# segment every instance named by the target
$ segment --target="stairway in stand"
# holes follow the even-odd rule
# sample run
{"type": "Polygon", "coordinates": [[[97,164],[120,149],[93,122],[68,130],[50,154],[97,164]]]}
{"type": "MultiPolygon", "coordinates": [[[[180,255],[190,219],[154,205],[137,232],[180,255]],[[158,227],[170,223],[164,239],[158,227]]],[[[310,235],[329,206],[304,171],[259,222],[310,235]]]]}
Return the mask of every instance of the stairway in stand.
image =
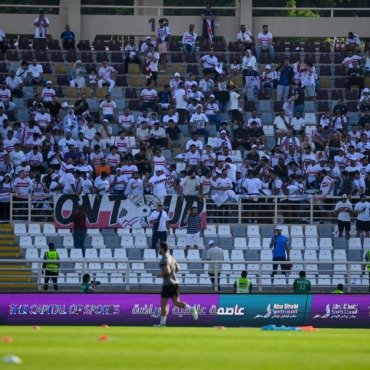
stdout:
{"type": "Polygon", "coordinates": [[[0,224],[0,292],[19,292],[36,291],[37,287],[36,280],[26,263],[22,261],[24,257],[19,246],[16,241],[11,224],[0,224]],[[19,263],[11,262],[7,262],[7,260],[14,260],[19,258],[19,263]]]}

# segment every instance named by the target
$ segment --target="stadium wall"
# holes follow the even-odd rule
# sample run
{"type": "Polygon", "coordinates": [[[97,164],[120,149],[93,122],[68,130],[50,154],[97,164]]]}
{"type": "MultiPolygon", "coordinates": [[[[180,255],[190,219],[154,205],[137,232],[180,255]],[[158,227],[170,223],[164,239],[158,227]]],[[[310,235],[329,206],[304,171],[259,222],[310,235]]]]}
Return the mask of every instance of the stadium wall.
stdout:
{"type": "MultiPolygon", "coordinates": [[[[260,327],[272,324],[290,326],[308,326],[334,328],[370,328],[370,295],[279,295],[183,294],[182,299],[191,305],[196,305],[199,316],[198,320],[194,321],[191,313],[170,305],[168,321],[168,326],[192,326],[205,327],[216,326],[239,327],[260,327]]],[[[160,298],[158,294],[17,294],[0,294],[0,325],[77,325],[90,326],[106,324],[113,326],[150,326],[158,322],[160,314],[160,298]]]]}

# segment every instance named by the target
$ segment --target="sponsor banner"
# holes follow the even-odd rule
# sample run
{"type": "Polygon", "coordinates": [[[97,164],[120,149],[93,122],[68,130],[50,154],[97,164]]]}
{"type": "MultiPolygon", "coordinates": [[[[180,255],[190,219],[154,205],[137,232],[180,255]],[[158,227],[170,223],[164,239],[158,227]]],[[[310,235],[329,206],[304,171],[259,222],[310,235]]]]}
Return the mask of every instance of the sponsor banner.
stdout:
{"type": "MultiPolygon", "coordinates": [[[[151,326],[159,322],[161,311],[159,294],[39,294],[0,294],[0,325],[99,325],[103,324],[129,326],[151,326]]],[[[194,321],[192,314],[186,310],[177,308],[169,301],[170,305],[168,319],[168,326],[212,326],[217,324],[217,310],[219,299],[219,295],[194,294],[190,295],[183,294],[180,299],[192,306],[196,306],[199,317],[198,321],[194,321]]]]}
{"type": "Polygon", "coordinates": [[[358,295],[334,294],[332,295],[314,295],[311,308],[310,317],[311,324],[317,327],[329,327],[352,328],[370,328],[370,295],[358,295]]]}
{"type": "Polygon", "coordinates": [[[311,304],[311,295],[242,295],[220,295],[220,304],[218,310],[218,324],[228,326],[240,326],[259,327],[270,324],[290,326],[299,326],[306,325],[306,315],[307,307],[309,308],[311,304]]]}
{"type": "MultiPolygon", "coordinates": [[[[199,317],[196,322],[189,311],[177,308],[169,301],[169,313],[167,321],[167,326],[193,326],[204,327],[217,326],[240,327],[260,327],[270,324],[290,326],[312,325],[316,327],[357,328],[370,328],[370,295],[283,295],[183,294],[180,299],[192,306],[196,306],[199,317]]],[[[86,326],[103,324],[121,326],[151,326],[159,322],[161,311],[159,294],[0,294],[0,325],[79,325],[86,326]]]]}
{"type": "Polygon", "coordinates": [[[57,228],[73,228],[73,223],[71,219],[78,204],[83,207],[87,215],[87,228],[144,228],[149,227],[149,217],[152,211],[155,210],[158,202],[162,202],[165,210],[169,216],[170,227],[175,228],[185,227],[183,221],[186,215],[193,205],[198,208],[198,213],[202,218],[203,226],[206,227],[206,201],[195,196],[187,196],[183,197],[173,196],[158,197],[153,195],[139,196],[129,196],[110,194],[101,196],[97,195],[85,195],[81,196],[71,195],[57,195],[54,199],[54,223],[57,228]]]}

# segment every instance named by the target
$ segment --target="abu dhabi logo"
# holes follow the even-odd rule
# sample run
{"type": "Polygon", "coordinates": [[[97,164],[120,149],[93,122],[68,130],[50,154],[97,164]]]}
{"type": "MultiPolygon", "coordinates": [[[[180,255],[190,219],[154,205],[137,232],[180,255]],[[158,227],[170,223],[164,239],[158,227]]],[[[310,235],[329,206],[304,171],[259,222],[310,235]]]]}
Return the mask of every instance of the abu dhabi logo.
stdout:
{"type": "Polygon", "coordinates": [[[270,318],[271,314],[272,314],[271,305],[272,304],[269,304],[266,309],[267,311],[268,312],[264,315],[261,315],[259,314],[254,317],[254,319],[263,318],[270,318]]]}
{"type": "Polygon", "coordinates": [[[331,305],[327,304],[325,308],[325,314],[322,315],[318,314],[313,317],[313,319],[329,319],[327,318],[334,319],[356,319],[359,312],[358,304],[354,303],[347,303],[341,304],[335,303],[331,305]]]}
{"type": "Polygon", "coordinates": [[[271,319],[276,318],[281,319],[292,318],[296,318],[298,314],[299,308],[299,304],[297,303],[274,303],[273,305],[269,304],[268,305],[266,309],[266,313],[265,315],[261,315],[259,314],[254,317],[254,319],[262,319],[262,318],[266,319],[271,318],[271,319]]]}

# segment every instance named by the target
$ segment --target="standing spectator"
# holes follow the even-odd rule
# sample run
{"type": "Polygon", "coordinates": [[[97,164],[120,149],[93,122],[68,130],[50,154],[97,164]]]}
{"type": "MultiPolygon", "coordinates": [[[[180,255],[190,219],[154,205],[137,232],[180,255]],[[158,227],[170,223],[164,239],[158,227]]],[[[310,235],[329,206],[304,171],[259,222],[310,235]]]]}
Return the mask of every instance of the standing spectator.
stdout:
{"type": "Polygon", "coordinates": [[[61,35],[61,39],[64,51],[65,50],[75,51],[75,36],[74,32],[70,30],[70,26],[68,25],[65,26],[65,30],[61,35]]]}
{"type": "Polygon", "coordinates": [[[363,232],[364,232],[366,237],[369,237],[370,225],[370,217],[369,213],[370,209],[370,203],[366,201],[366,194],[361,194],[360,197],[360,202],[356,203],[355,207],[354,208],[354,214],[357,215],[356,228],[356,237],[360,237],[363,232]]]}
{"type": "Polygon", "coordinates": [[[107,60],[103,60],[102,65],[98,72],[98,79],[99,77],[98,84],[98,88],[102,88],[104,83],[108,83],[109,85],[108,92],[110,93],[114,87],[115,85],[115,79],[117,72],[114,68],[108,65],[108,61],[107,60]]]}
{"type": "Polygon", "coordinates": [[[272,44],[273,39],[273,35],[268,30],[268,25],[263,25],[263,31],[258,34],[258,44],[256,50],[257,58],[258,62],[261,62],[261,57],[262,51],[268,51],[270,55],[271,58],[271,62],[274,62],[274,47],[272,44]]]}
{"type": "Polygon", "coordinates": [[[273,270],[271,276],[273,279],[277,272],[278,266],[280,262],[281,271],[286,274],[288,268],[287,264],[281,262],[290,261],[290,251],[289,242],[288,238],[282,235],[283,226],[276,226],[275,231],[276,229],[276,234],[273,236],[269,245],[271,250],[273,248],[273,270]]]}
{"type": "Polygon", "coordinates": [[[340,239],[343,235],[343,229],[345,232],[347,241],[348,241],[350,237],[349,233],[351,229],[351,220],[352,208],[352,204],[348,199],[347,195],[343,194],[341,199],[335,206],[335,212],[338,216],[338,236],[340,239]]]}
{"type": "Polygon", "coordinates": [[[43,8],[39,9],[39,15],[34,21],[35,30],[34,41],[34,46],[36,51],[40,51],[41,50],[45,52],[46,50],[48,35],[48,30],[47,30],[50,24],[48,18],[45,17],[45,12],[43,8]]]}
{"type": "Polygon", "coordinates": [[[212,8],[211,4],[207,2],[206,7],[206,9],[202,11],[203,32],[203,38],[208,40],[209,44],[211,44],[212,46],[214,34],[214,25],[215,21],[216,13],[212,8]]]}
{"type": "Polygon", "coordinates": [[[183,222],[186,226],[187,224],[186,246],[185,253],[187,254],[188,251],[192,246],[194,249],[198,249],[199,243],[199,239],[202,226],[202,222],[201,217],[197,212],[197,207],[193,206],[185,217],[183,222]]]}
{"type": "Polygon", "coordinates": [[[167,67],[167,58],[168,44],[170,40],[171,31],[170,30],[166,22],[165,23],[165,18],[161,18],[160,20],[159,18],[159,27],[157,30],[157,45],[159,56],[160,54],[159,62],[161,65],[161,72],[165,72],[167,67]]]}
{"type": "Polygon", "coordinates": [[[288,99],[292,99],[294,103],[293,116],[296,116],[296,112],[300,112],[302,118],[304,115],[304,110],[305,106],[304,104],[305,100],[305,96],[304,92],[297,82],[293,81],[291,84],[291,88],[288,94],[288,99]]]}
{"type": "Polygon", "coordinates": [[[72,216],[71,220],[74,224],[73,234],[74,244],[74,248],[77,248],[82,250],[82,254],[84,258],[85,256],[85,240],[87,233],[86,221],[87,217],[86,213],[84,211],[82,206],[78,205],[76,208],[76,213],[72,216]]]}
{"type": "Polygon", "coordinates": [[[293,68],[289,65],[289,58],[285,56],[284,60],[284,64],[279,63],[277,69],[277,73],[281,75],[278,81],[277,90],[277,101],[286,101],[288,97],[290,86],[293,81],[294,76],[294,72],[293,68]]]}
{"type": "Polygon", "coordinates": [[[163,210],[163,206],[162,203],[157,203],[156,210],[153,210],[149,218],[149,223],[152,225],[153,229],[152,242],[151,249],[156,249],[159,239],[162,243],[167,241],[167,236],[170,232],[169,225],[169,218],[167,212],[163,210]]]}
{"type": "Polygon", "coordinates": [[[197,38],[197,33],[194,32],[194,24],[190,24],[189,26],[189,30],[183,34],[182,42],[183,46],[183,52],[186,54],[191,54],[195,52],[196,51],[196,47],[195,42],[197,38]]]}
{"type": "Polygon", "coordinates": [[[148,58],[150,64],[151,76],[151,80],[152,80],[155,87],[159,86],[157,82],[158,78],[158,64],[160,56],[156,49],[151,43],[148,48],[147,58],[148,58]]]}
{"type": "Polygon", "coordinates": [[[252,292],[252,282],[251,280],[247,278],[248,272],[244,269],[241,273],[241,277],[239,278],[234,282],[233,289],[234,294],[251,294],[252,292]]]}
{"type": "Polygon", "coordinates": [[[175,100],[176,111],[178,114],[178,124],[181,125],[185,123],[186,117],[186,109],[188,104],[189,98],[187,93],[185,89],[184,88],[184,84],[185,83],[181,82],[177,90],[176,89],[173,96],[174,102],[175,100]]]}
{"type": "Polygon", "coordinates": [[[210,240],[208,243],[209,248],[207,252],[207,260],[211,261],[208,266],[208,274],[210,278],[212,285],[212,290],[220,291],[220,278],[222,267],[222,263],[224,259],[223,256],[223,251],[220,247],[216,246],[214,240],[210,240]]]}
{"type": "Polygon", "coordinates": [[[299,274],[299,278],[295,279],[293,285],[293,289],[296,295],[297,294],[308,294],[311,289],[311,282],[307,279],[306,278],[306,272],[304,271],[300,271],[299,274]]]}
{"type": "Polygon", "coordinates": [[[7,88],[9,89],[12,95],[14,98],[16,94],[18,98],[23,98],[23,81],[20,77],[16,76],[15,71],[10,69],[9,74],[9,75],[5,80],[7,88]]]}
{"type": "Polygon", "coordinates": [[[49,280],[53,280],[54,290],[56,291],[58,290],[58,286],[57,282],[59,269],[59,263],[54,261],[59,261],[59,255],[57,251],[56,252],[54,243],[49,243],[49,251],[45,252],[44,257],[44,261],[43,266],[45,279],[44,282],[44,291],[48,291],[48,284],[49,280]]]}

